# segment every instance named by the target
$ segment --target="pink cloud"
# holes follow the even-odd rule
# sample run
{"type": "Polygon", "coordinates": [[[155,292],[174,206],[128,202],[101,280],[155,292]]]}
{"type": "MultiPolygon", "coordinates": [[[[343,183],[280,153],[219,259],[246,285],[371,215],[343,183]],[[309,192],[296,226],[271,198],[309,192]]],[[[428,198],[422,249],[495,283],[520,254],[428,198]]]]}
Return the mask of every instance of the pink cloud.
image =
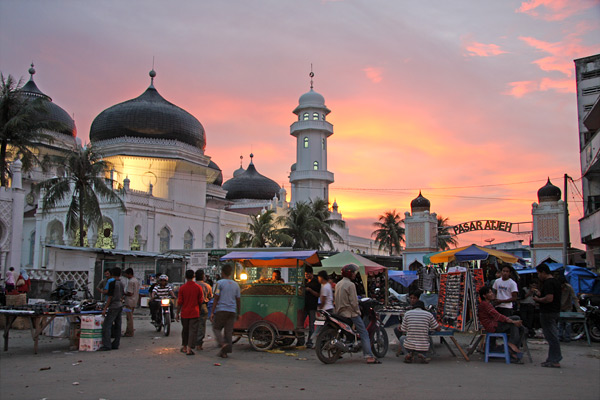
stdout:
{"type": "Polygon", "coordinates": [[[539,85],[534,81],[519,81],[515,82],[509,82],[510,89],[502,94],[513,96],[517,98],[521,98],[526,94],[538,90],[539,85]]]}
{"type": "Polygon", "coordinates": [[[565,19],[573,15],[590,8],[598,5],[598,0],[531,0],[522,2],[520,7],[515,11],[527,14],[533,17],[551,21],[557,21],[565,19]]]}
{"type": "Polygon", "coordinates": [[[366,77],[374,83],[378,83],[382,81],[382,76],[383,70],[382,68],[374,67],[367,67],[363,69],[363,72],[365,72],[366,77]]]}
{"type": "Polygon", "coordinates": [[[466,49],[469,53],[470,56],[477,56],[484,57],[495,56],[501,54],[508,53],[501,49],[498,45],[494,44],[487,44],[476,42],[472,42],[466,45],[466,49]]]}
{"type": "Polygon", "coordinates": [[[547,78],[543,78],[540,83],[539,88],[541,91],[554,90],[561,93],[576,93],[576,82],[572,79],[563,79],[559,80],[547,78]]]}

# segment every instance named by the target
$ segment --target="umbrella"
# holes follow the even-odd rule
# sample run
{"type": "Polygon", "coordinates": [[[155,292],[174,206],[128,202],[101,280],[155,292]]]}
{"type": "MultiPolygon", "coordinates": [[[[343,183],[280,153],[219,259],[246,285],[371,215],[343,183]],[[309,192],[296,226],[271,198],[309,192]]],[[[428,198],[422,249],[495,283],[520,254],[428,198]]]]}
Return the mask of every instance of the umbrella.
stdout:
{"type": "Polygon", "coordinates": [[[493,249],[482,247],[472,244],[472,245],[450,250],[444,251],[433,255],[429,255],[429,260],[433,263],[440,263],[453,261],[455,260],[460,262],[464,261],[485,260],[490,256],[493,256],[503,261],[511,264],[518,261],[518,257],[505,252],[493,249]]]}
{"type": "Polygon", "coordinates": [[[346,250],[342,252],[321,261],[323,268],[315,268],[319,270],[324,269],[329,275],[333,272],[340,273],[342,267],[348,264],[352,263],[357,265],[362,276],[365,289],[366,292],[367,288],[367,282],[366,275],[375,275],[379,273],[385,272],[387,268],[377,263],[359,255],[346,250]]]}

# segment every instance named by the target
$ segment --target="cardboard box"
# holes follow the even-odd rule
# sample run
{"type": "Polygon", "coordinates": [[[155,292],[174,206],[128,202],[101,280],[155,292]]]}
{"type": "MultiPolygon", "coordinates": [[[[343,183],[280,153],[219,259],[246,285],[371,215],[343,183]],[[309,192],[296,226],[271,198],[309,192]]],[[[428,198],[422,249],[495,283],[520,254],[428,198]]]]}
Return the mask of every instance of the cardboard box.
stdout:
{"type": "Polygon", "coordinates": [[[86,330],[100,329],[101,332],[102,327],[102,323],[104,319],[105,318],[101,315],[82,315],[80,318],[81,323],[81,327],[82,333],[85,329],[86,330]]]}
{"type": "Polygon", "coordinates": [[[79,340],[79,351],[97,351],[102,345],[102,339],[92,338],[85,338],[84,339],[83,334],[79,340]]]}

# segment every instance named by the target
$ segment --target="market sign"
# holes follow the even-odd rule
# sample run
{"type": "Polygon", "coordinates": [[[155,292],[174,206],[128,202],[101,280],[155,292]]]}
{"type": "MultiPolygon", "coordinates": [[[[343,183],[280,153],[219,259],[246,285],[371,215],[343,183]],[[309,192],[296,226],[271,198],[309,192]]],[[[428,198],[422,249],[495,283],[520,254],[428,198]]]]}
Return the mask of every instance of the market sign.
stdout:
{"type": "Polygon", "coordinates": [[[227,250],[223,249],[219,249],[215,250],[211,250],[210,253],[211,256],[223,256],[227,254],[227,250]]]}
{"type": "Polygon", "coordinates": [[[191,251],[190,256],[189,268],[195,270],[199,268],[206,268],[208,265],[208,252],[192,252],[191,251]]]}
{"type": "Polygon", "coordinates": [[[455,236],[456,235],[473,231],[484,230],[494,230],[507,232],[511,232],[513,223],[508,222],[504,221],[492,220],[479,220],[477,221],[472,221],[459,224],[453,227],[455,236]]]}

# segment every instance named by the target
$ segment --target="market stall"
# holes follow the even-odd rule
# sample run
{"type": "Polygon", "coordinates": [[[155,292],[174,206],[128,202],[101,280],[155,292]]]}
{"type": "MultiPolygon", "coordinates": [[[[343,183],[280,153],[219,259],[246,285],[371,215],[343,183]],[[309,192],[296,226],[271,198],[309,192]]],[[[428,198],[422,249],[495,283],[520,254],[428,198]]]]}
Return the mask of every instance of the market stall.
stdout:
{"type": "Polygon", "coordinates": [[[313,266],[319,264],[319,258],[316,251],[287,251],[283,252],[232,252],[221,258],[221,261],[232,261],[236,263],[236,278],[241,290],[241,306],[240,317],[234,325],[234,335],[239,337],[247,336],[252,347],[259,351],[266,351],[277,345],[289,346],[297,339],[302,343],[304,339],[304,266],[309,265],[313,266]],[[273,271],[281,272],[282,279],[273,279],[273,271]]]}

